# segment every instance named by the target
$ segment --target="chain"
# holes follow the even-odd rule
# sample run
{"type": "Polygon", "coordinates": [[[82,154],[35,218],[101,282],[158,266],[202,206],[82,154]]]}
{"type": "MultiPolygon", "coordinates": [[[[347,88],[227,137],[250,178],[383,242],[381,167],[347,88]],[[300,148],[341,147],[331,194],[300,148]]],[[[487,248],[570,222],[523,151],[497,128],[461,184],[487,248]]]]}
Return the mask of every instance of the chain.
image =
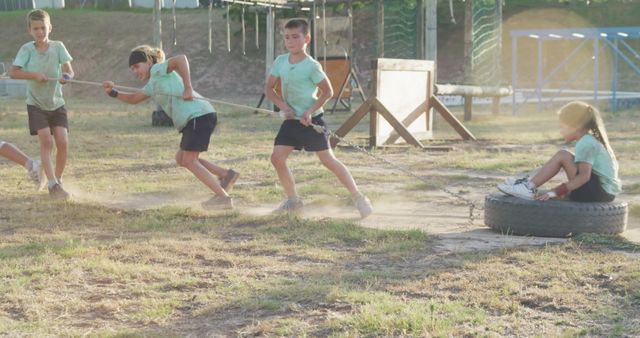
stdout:
{"type": "MultiPolygon", "coordinates": [[[[320,133],[324,132],[355,149],[407,175],[428,184],[432,183],[408,169],[396,164],[340,136],[325,126],[313,124],[309,124],[316,132],[320,133]]],[[[446,187],[440,189],[450,195],[465,203],[469,208],[468,223],[472,227],[475,219],[475,210],[480,211],[484,209],[474,202],[458,193],[452,191],[446,187]]],[[[257,108],[204,97],[194,97],[193,99],[203,100],[213,103],[220,104],[237,108],[248,109],[255,111],[264,113],[270,116],[279,116],[284,118],[282,112],[277,112],[265,109],[257,108]]],[[[102,83],[72,79],[65,80],[70,83],[98,86],[102,87],[102,83]]],[[[114,87],[141,93],[142,89],[138,88],[115,85],[114,87]]],[[[158,93],[156,94],[177,97],[183,97],[180,95],[165,93],[158,93]]],[[[57,81],[61,79],[49,79],[49,81],[57,81]]],[[[0,76],[3,80],[6,76],[0,76]]]]}
{"type": "MultiPolygon", "coordinates": [[[[432,182],[406,168],[400,166],[393,162],[370,151],[365,148],[350,141],[340,136],[325,126],[321,126],[312,124],[310,125],[318,132],[324,132],[353,148],[379,161],[384,163],[398,171],[402,172],[406,175],[428,184],[432,182]]],[[[469,226],[473,226],[476,217],[475,210],[480,211],[484,209],[468,198],[464,197],[461,193],[457,193],[444,186],[440,190],[461,201],[469,207],[469,212],[467,220],[469,226]]]]}

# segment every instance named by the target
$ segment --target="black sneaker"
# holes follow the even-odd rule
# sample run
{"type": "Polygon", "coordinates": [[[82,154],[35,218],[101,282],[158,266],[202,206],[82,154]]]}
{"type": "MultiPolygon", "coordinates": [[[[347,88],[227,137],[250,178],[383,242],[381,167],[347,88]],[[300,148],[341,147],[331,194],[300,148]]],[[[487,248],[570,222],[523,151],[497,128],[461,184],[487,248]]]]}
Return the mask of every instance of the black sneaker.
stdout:
{"type": "Polygon", "coordinates": [[[231,191],[240,174],[232,169],[229,169],[224,177],[221,179],[220,184],[221,186],[227,193],[231,191]]]}

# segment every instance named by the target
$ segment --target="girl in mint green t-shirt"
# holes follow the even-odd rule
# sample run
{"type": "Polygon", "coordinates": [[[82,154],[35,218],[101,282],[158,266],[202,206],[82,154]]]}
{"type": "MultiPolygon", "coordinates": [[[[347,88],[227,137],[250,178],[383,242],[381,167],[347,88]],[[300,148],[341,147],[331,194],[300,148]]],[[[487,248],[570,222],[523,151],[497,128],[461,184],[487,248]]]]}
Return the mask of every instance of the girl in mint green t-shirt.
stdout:
{"type": "Polygon", "coordinates": [[[565,150],[558,151],[538,172],[534,177],[515,180],[509,179],[503,183],[498,185],[498,189],[507,194],[522,198],[544,200],[567,197],[572,201],[583,202],[611,202],[621,190],[621,183],[618,177],[618,164],[614,153],[610,145],[602,119],[598,110],[587,103],[579,101],[573,101],[562,107],[558,113],[561,127],[561,133],[567,143],[576,141],[575,154],[565,150]],[[538,194],[537,189],[556,175],[561,169],[565,171],[568,181],[545,193],[538,194]]]}
{"type": "Polygon", "coordinates": [[[114,89],[114,83],[110,81],[103,82],[103,88],[108,95],[126,103],[135,104],[151,98],[162,107],[167,114],[172,118],[174,125],[182,135],[180,148],[175,157],[177,164],[189,170],[205,185],[215,194],[201,205],[206,209],[229,209],[233,208],[232,200],[228,194],[239,175],[235,170],[222,168],[200,157],[200,153],[207,152],[211,136],[217,124],[217,115],[213,107],[192,89],[190,77],[189,63],[185,55],[179,55],[166,60],[163,50],[145,45],[136,48],[130,53],[129,62],[130,69],[138,79],[147,82],[142,91],[132,93],[120,92],[114,89]]]}

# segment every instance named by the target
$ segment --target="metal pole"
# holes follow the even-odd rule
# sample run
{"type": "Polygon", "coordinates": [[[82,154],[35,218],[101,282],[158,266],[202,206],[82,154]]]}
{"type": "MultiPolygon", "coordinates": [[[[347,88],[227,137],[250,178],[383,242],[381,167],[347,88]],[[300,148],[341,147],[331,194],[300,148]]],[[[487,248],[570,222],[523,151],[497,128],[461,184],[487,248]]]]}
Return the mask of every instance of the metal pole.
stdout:
{"type": "MultiPolygon", "coordinates": [[[[426,59],[431,60],[435,62],[437,61],[437,0],[426,0],[426,29],[425,36],[426,40],[425,45],[427,46],[426,53],[426,59]]],[[[437,66],[433,78],[434,83],[437,83],[437,66]]]]}
{"type": "Polygon", "coordinates": [[[348,0],[348,23],[349,27],[348,36],[349,41],[348,50],[348,56],[351,60],[350,63],[354,62],[353,57],[352,59],[353,47],[353,13],[352,0],[348,0]]]}
{"type": "Polygon", "coordinates": [[[317,8],[316,1],[314,0],[312,4],[312,19],[311,23],[312,27],[312,35],[311,50],[310,52],[311,56],[317,59],[317,39],[318,41],[317,34],[317,8]]]}
{"type": "Polygon", "coordinates": [[[512,100],[512,115],[516,115],[517,109],[516,103],[517,81],[518,80],[517,73],[517,64],[518,60],[517,49],[518,51],[517,44],[518,41],[516,36],[512,36],[512,65],[511,78],[512,76],[511,84],[513,89],[512,100]]]}
{"type": "Polygon", "coordinates": [[[599,38],[595,37],[593,42],[594,46],[594,105],[598,107],[598,102],[599,80],[599,38]]]}
{"type": "Polygon", "coordinates": [[[153,13],[153,22],[154,28],[153,39],[153,43],[155,47],[162,49],[162,29],[161,16],[162,0],[155,0],[154,4],[153,13]]]}
{"type": "Polygon", "coordinates": [[[543,40],[538,38],[537,67],[537,79],[536,92],[538,100],[538,112],[542,112],[542,88],[543,74],[542,76],[543,68],[543,40]]]}
{"type": "Polygon", "coordinates": [[[246,38],[245,19],[245,7],[246,6],[242,5],[241,14],[242,35],[242,51],[243,55],[246,55],[246,38]]]}
{"type": "Polygon", "coordinates": [[[618,43],[618,39],[615,37],[613,41],[616,49],[612,51],[613,56],[612,61],[612,85],[611,83],[612,99],[611,104],[612,112],[617,112],[618,104],[617,100],[618,70],[618,59],[619,55],[618,43]]]}
{"type": "Polygon", "coordinates": [[[208,6],[208,50],[211,55],[212,53],[212,4],[213,2],[214,1],[210,0],[208,6]]]}
{"type": "Polygon", "coordinates": [[[257,10],[256,9],[255,16],[255,43],[256,49],[258,49],[260,48],[259,41],[259,14],[257,10]]]}
{"type": "Polygon", "coordinates": [[[226,19],[227,37],[226,35],[227,41],[227,51],[230,52],[231,52],[230,32],[230,15],[229,17],[230,11],[230,5],[231,4],[227,3],[226,10],[226,19]]]}
{"type": "Polygon", "coordinates": [[[173,45],[176,46],[177,44],[177,26],[176,7],[176,0],[173,0],[172,3],[172,17],[173,23],[173,45]]]}
{"type": "Polygon", "coordinates": [[[497,49],[495,58],[494,63],[497,72],[496,77],[497,83],[494,84],[499,86],[502,78],[502,63],[501,61],[503,44],[502,37],[503,29],[502,31],[503,5],[504,0],[496,0],[496,14],[497,20],[496,18],[495,22],[497,26],[497,49]]]}
{"type": "Polygon", "coordinates": [[[327,64],[326,66],[327,58],[327,47],[328,43],[327,38],[327,32],[326,11],[326,0],[322,0],[322,5],[323,27],[323,68],[326,72],[327,70],[327,64]]]}

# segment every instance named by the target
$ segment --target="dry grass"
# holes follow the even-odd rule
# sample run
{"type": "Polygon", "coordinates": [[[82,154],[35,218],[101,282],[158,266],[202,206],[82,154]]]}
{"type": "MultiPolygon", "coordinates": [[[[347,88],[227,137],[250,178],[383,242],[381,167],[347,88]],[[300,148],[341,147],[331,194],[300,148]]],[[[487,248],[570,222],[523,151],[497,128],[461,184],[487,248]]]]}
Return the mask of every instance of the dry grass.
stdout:
{"type": "MultiPolygon", "coordinates": [[[[70,203],[51,201],[45,194],[33,192],[21,168],[1,162],[0,243],[0,332],[8,336],[67,336],[126,337],[149,336],[533,336],[640,336],[640,271],[636,244],[622,245],[618,238],[585,237],[559,245],[461,253],[442,252],[436,245],[439,239],[418,230],[367,229],[349,220],[325,218],[307,219],[252,215],[246,211],[258,206],[274,207],[282,194],[267,158],[278,121],[249,114],[225,112],[208,157],[244,173],[233,194],[241,208],[237,212],[215,213],[202,211],[197,204],[209,195],[191,176],[171,163],[178,137],[174,130],[150,128],[147,108],[72,100],[71,104],[71,153],[66,179],[77,197],[70,203]]],[[[466,185],[477,197],[505,175],[529,170],[556,150],[554,137],[540,131],[525,132],[533,123],[548,131],[554,124],[552,114],[496,118],[480,114],[469,126],[483,140],[477,144],[444,141],[457,149],[445,154],[406,150],[382,150],[379,154],[433,179],[433,184],[419,184],[350,149],[337,149],[338,156],[351,168],[362,187],[377,202],[394,195],[419,200],[450,184],[466,185]]],[[[331,175],[320,169],[314,155],[300,154],[291,159],[302,192],[313,209],[329,203],[347,205],[348,196],[331,175]]],[[[21,102],[3,101],[0,116],[1,134],[33,155],[38,144],[27,136],[21,102]]],[[[609,117],[614,143],[629,145],[619,152],[626,179],[636,181],[638,133],[619,117],[609,117]]],[[[338,115],[329,117],[333,127],[346,117],[338,115]]],[[[436,207],[449,208],[449,201],[438,200],[436,207]]],[[[366,127],[361,125],[354,135],[364,135],[366,127]]]]}

